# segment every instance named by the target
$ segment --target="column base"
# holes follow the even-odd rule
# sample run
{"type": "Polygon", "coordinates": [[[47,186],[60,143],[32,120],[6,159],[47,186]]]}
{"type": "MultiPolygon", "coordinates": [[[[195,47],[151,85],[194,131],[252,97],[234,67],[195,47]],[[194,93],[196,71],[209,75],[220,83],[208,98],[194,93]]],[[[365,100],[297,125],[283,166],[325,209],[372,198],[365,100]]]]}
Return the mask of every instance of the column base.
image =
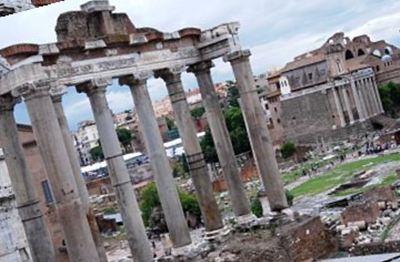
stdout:
{"type": "Polygon", "coordinates": [[[232,231],[230,227],[226,226],[225,226],[222,228],[217,230],[211,231],[206,231],[204,234],[204,239],[207,241],[213,242],[216,241],[221,242],[225,241],[232,231]]]}
{"type": "Polygon", "coordinates": [[[194,248],[194,246],[192,242],[191,244],[181,247],[176,248],[172,248],[171,253],[171,255],[175,257],[180,256],[187,256],[194,248]]]}
{"type": "Polygon", "coordinates": [[[239,225],[247,225],[252,223],[257,220],[257,217],[253,214],[252,213],[245,215],[236,217],[236,220],[239,225]]]}

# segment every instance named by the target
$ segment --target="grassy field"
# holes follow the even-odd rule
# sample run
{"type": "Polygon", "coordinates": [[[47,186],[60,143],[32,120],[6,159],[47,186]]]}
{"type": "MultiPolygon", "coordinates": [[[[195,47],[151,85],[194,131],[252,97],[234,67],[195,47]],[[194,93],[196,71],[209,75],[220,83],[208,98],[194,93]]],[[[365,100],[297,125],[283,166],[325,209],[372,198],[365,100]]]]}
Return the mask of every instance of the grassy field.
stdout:
{"type": "MultiPolygon", "coordinates": [[[[400,153],[395,153],[397,154],[392,154],[353,162],[339,165],[333,169],[322,175],[311,179],[307,181],[295,188],[291,191],[294,197],[299,197],[305,195],[315,195],[333,188],[341,184],[351,180],[356,173],[363,170],[366,170],[374,166],[385,163],[397,161],[400,161],[400,153]]],[[[382,183],[389,184],[393,183],[396,179],[395,175],[391,175],[382,183]]]]}

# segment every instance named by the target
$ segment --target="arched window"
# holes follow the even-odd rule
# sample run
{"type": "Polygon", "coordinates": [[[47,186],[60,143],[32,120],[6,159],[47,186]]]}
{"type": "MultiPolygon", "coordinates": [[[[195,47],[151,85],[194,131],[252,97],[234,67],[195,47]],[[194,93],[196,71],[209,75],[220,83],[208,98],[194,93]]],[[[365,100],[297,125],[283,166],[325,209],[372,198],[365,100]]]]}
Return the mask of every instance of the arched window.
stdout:
{"type": "Polygon", "coordinates": [[[365,53],[363,49],[359,49],[358,52],[359,53],[356,55],[361,56],[365,55],[365,53]]]}
{"type": "Polygon", "coordinates": [[[391,47],[389,46],[387,46],[384,51],[386,55],[392,55],[393,53],[393,51],[391,47]]]}
{"type": "Polygon", "coordinates": [[[373,55],[378,57],[382,57],[382,54],[380,50],[377,49],[372,52],[373,55]]]}
{"type": "Polygon", "coordinates": [[[379,72],[380,70],[380,66],[378,64],[376,67],[376,71],[379,72]]]}
{"type": "Polygon", "coordinates": [[[349,50],[347,50],[345,54],[345,59],[348,60],[355,58],[354,57],[353,53],[349,50]]]}

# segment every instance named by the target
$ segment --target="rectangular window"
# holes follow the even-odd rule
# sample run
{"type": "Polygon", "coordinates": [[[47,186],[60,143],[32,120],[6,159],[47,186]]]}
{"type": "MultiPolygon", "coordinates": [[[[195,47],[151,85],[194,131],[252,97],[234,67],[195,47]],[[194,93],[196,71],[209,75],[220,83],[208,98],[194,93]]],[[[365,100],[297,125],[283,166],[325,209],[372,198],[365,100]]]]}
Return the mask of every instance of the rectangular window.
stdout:
{"type": "Polygon", "coordinates": [[[47,180],[41,182],[42,186],[42,187],[45,197],[47,205],[48,204],[50,204],[54,202],[54,200],[52,192],[49,184],[47,180]]]}

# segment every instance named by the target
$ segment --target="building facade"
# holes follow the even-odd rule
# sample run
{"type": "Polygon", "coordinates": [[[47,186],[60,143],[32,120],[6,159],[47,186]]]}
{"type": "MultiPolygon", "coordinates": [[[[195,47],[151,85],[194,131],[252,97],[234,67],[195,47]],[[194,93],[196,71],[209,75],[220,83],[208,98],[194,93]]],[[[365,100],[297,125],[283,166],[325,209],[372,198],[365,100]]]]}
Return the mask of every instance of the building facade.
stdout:
{"type": "Polygon", "coordinates": [[[350,39],[342,33],[337,33],[326,41],[322,47],[299,56],[287,64],[283,69],[268,76],[269,85],[280,93],[281,114],[278,116],[281,122],[280,127],[284,135],[283,140],[289,140],[301,143],[313,143],[320,139],[327,139],[344,138],[350,134],[356,134],[361,130],[371,127],[371,119],[383,113],[383,108],[378,89],[379,85],[390,81],[399,82],[400,71],[398,66],[400,49],[384,41],[372,42],[368,36],[364,35],[350,39]]]}
{"type": "Polygon", "coordinates": [[[99,136],[96,125],[94,121],[87,120],[82,122],[78,124],[78,131],[74,134],[75,140],[75,145],[79,153],[80,160],[82,165],[87,165],[92,162],[92,158],[90,152],[90,150],[98,146],[99,144],[99,136]]]}
{"type": "Polygon", "coordinates": [[[0,261],[11,261],[20,262],[31,261],[30,259],[29,248],[22,223],[18,213],[15,197],[12,187],[4,157],[3,151],[1,149],[0,154],[0,205],[0,261]]]}

